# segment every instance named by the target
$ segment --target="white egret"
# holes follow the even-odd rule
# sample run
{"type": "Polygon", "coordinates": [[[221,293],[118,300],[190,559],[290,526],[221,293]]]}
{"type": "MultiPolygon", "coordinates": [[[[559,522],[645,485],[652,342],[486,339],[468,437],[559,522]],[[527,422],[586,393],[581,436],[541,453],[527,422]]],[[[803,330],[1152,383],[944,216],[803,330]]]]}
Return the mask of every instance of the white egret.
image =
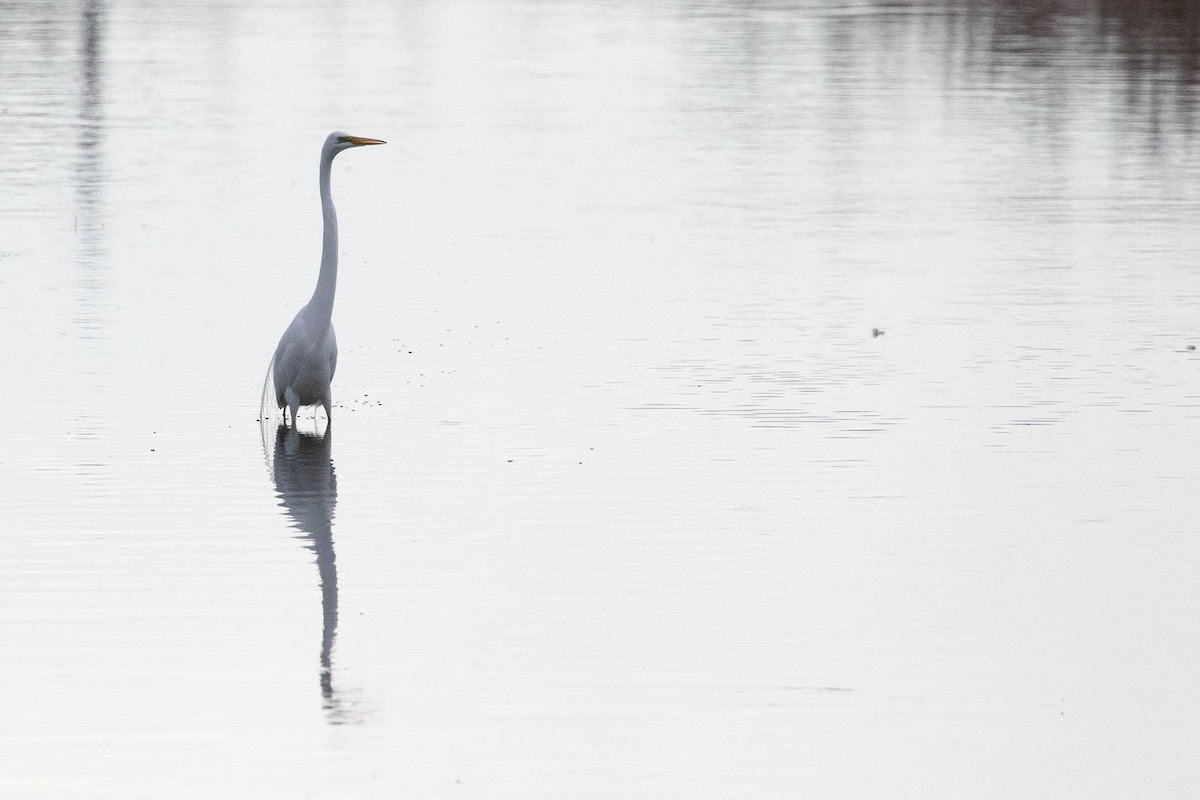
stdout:
{"type": "Polygon", "coordinates": [[[279,409],[284,409],[284,425],[289,411],[294,428],[299,407],[320,404],[324,407],[327,419],[331,425],[331,382],[337,365],[337,345],[331,318],[336,288],[338,260],[338,226],[330,188],[331,165],[334,157],[343,150],[361,146],[386,144],[382,140],[348,135],[340,131],[329,134],[321,150],[319,173],[321,202],[324,222],[322,252],[318,281],[311,299],[296,315],[280,340],[273,357],[272,365],[275,399],[279,409]]]}

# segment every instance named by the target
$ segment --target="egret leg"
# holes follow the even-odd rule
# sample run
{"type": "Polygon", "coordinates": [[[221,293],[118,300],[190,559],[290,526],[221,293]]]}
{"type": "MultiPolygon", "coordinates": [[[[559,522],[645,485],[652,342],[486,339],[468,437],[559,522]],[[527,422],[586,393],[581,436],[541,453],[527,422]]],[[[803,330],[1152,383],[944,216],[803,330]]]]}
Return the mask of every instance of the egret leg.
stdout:
{"type": "Polygon", "coordinates": [[[332,416],[331,412],[332,404],[331,395],[327,393],[326,395],[322,397],[321,403],[325,411],[327,419],[327,427],[332,426],[332,416]]]}
{"type": "Polygon", "coordinates": [[[292,420],[292,427],[295,428],[297,423],[298,410],[299,406],[299,398],[298,393],[290,386],[285,389],[284,396],[288,406],[292,420]]]}

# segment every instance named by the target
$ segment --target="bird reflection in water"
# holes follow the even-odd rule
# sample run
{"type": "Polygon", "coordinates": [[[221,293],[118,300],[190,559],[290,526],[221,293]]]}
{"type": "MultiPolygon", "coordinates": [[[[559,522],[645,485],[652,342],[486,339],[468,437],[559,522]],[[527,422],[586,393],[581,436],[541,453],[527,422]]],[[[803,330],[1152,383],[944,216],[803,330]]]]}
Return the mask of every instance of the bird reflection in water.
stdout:
{"type": "Polygon", "coordinates": [[[301,535],[306,547],[314,553],[319,573],[322,603],[322,630],[320,654],[320,683],[323,705],[331,724],[361,723],[363,716],[359,704],[334,688],[333,652],[338,622],[338,589],[337,570],[332,531],[337,495],[336,475],[331,456],[332,430],[322,437],[279,426],[276,430],[273,454],[268,450],[268,461],[280,503],[301,535]]]}

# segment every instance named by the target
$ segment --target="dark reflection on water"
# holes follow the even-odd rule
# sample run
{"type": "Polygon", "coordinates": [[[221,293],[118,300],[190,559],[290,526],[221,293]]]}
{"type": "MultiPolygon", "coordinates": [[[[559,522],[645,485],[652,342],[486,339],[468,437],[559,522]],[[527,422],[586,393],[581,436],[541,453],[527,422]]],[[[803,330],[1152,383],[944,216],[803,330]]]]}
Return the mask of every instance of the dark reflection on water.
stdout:
{"type": "Polygon", "coordinates": [[[332,530],[337,498],[337,479],[331,455],[332,432],[322,437],[301,433],[293,429],[278,427],[270,461],[278,499],[296,528],[302,532],[306,547],[314,553],[319,575],[322,600],[322,632],[319,658],[321,694],[329,722],[335,724],[362,722],[362,715],[356,703],[348,701],[333,685],[333,653],[338,623],[338,578],[332,530]]]}
{"type": "Polygon", "coordinates": [[[106,271],[103,230],[103,191],[105,176],[103,153],[105,130],[103,83],[103,50],[105,15],[105,5],[97,0],[88,0],[81,13],[81,36],[80,57],[81,63],[80,92],[76,141],[77,154],[74,165],[76,260],[78,266],[79,310],[76,326],[84,338],[102,338],[105,322],[103,318],[106,271]]]}
{"type": "MultiPolygon", "coordinates": [[[[1006,339],[1009,352],[1019,351],[1034,325],[1062,325],[1106,280],[1117,282],[1128,264],[1147,263],[1147,274],[1165,274],[1170,265],[1148,256],[1158,247],[1179,263],[1178,227],[1200,186],[1196,130],[1200,64],[1200,2],[990,2],[986,0],[869,1],[797,7],[743,3],[689,8],[689,76],[681,109],[695,119],[694,141],[729,153],[724,195],[698,212],[715,250],[730,241],[724,264],[749,276],[734,289],[752,295],[753,279],[775,278],[748,303],[723,311],[728,324],[700,324],[687,333],[678,358],[649,364],[675,383],[669,404],[656,397],[641,409],[680,408],[772,427],[834,426],[839,435],[874,435],[901,418],[889,393],[846,393],[845,387],[890,380],[889,341],[838,348],[841,323],[890,327],[896,314],[908,327],[895,335],[949,328],[947,309],[972,308],[962,323],[1006,339]],[[908,297],[869,296],[873,284],[914,287],[908,297]],[[1114,246],[1094,253],[1077,243],[1108,241],[1114,246]],[[937,314],[922,317],[911,310],[944,302],[937,314]],[[1007,325],[1013,306],[1023,311],[1019,324],[1007,325]]],[[[1046,379],[1075,378],[1086,358],[1050,358],[1035,361],[1046,379]]],[[[1136,278],[1118,290],[1134,297],[1154,291],[1136,278]]],[[[927,358],[916,372],[935,375],[947,362],[927,358]]],[[[1131,363],[1108,364],[1107,375],[1127,370],[1131,363]]],[[[1013,368],[1002,363],[987,371],[997,376],[1013,368]]]]}
{"type": "Polygon", "coordinates": [[[83,8],[81,24],[81,75],[75,182],[77,217],[77,232],[81,245],[82,260],[86,266],[95,266],[100,256],[102,191],[104,174],[102,152],[105,131],[103,87],[103,40],[105,7],[99,0],[92,0],[83,8]]]}
{"type": "MultiPolygon", "coordinates": [[[[1125,106],[1120,123],[1134,123],[1141,137],[1132,142],[1157,150],[1176,136],[1193,141],[1200,74],[1200,1],[1142,0],[1080,4],[1063,0],[1034,3],[982,2],[966,0],[910,4],[924,13],[921,30],[947,61],[946,83],[997,89],[1013,94],[1034,107],[1056,109],[1067,116],[1078,112],[1079,100],[1103,85],[1118,85],[1125,106]]],[[[877,3],[876,8],[897,8],[895,3],[877,3]]]]}

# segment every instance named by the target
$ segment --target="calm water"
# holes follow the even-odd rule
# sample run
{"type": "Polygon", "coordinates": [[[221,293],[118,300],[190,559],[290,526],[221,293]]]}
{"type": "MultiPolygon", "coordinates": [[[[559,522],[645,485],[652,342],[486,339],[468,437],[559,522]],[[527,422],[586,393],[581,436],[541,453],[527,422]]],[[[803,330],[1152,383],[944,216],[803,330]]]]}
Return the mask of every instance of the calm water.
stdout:
{"type": "Polygon", "coordinates": [[[1200,782],[1200,632],[1200,350],[1200,236],[1200,11],[1195,3],[1039,4],[1035,14],[998,2],[661,3],[469,2],[211,3],[181,7],[139,1],[0,4],[0,344],[6,427],[0,455],[0,708],[0,796],[30,798],[392,797],[571,798],[1190,797],[1200,782]],[[338,157],[333,180],[342,228],[334,437],[276,433],[257,424],[263,372],[279,335],[313,288],[320,249],[317,149],[333,128],[390,142],[338,157]]]}

